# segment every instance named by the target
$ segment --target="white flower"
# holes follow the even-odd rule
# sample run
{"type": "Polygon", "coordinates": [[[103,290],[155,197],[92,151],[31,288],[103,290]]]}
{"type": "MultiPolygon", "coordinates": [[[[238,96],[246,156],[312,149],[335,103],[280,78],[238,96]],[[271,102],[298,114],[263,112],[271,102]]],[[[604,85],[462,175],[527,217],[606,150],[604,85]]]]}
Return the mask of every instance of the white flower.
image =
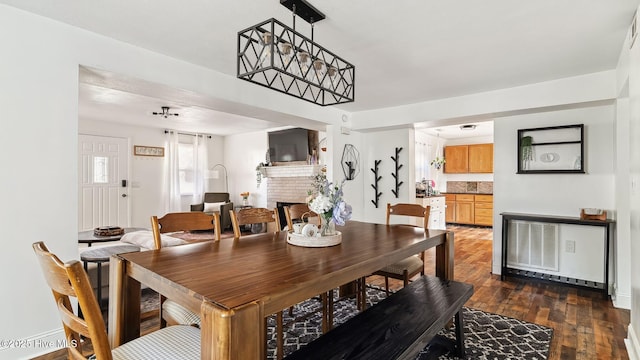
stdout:
{"type": "Polygon", "coordinates": [[[309,204],[309,209],[318,214],[322,214],[326,212],[327,212],[333,208],[333,205],[331,204],[331,200],[329,197],[322,194],[318,194],[309,204]]]}
{"type": "Polygon", "coordinates": [[[329,182],[324,174],[319,174],[313,178],[313,187],[309,192],[309,196],[307,199],[310,210],[322,216],[324,222],[333,222],[338,225],[344,225],[346,221],[350,219],[352,210],[350,206],[344,202],[343,197],[342,188],[344,180],[338,187],[329,182]]]}

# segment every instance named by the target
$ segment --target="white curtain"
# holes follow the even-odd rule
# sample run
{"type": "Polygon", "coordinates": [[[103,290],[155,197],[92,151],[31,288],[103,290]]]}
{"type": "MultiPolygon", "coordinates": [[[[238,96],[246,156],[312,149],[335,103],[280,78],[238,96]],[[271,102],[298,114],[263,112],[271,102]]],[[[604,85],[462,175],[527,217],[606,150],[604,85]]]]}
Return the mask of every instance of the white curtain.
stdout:
{"type": "Polygon", "coordinates": [[[194,141],[194,189],[192,201],[193,204],[202,203],[205,189],[205,178],[207,170],[208,158],[207,159],[209,137],[206,135],[196,135],[194,141]]]}
{"type": "Polygon", "coordinates": [[[165,134],[165,146],[167,150],[165,160],[165,187],[166,191],[165,198],[165,213],[176,212],[182,211],[181,207],[180,181],[179,176],[178,150],[179,142],[179,136],[177,132],[173,131],[167,131],[165,134]]]}

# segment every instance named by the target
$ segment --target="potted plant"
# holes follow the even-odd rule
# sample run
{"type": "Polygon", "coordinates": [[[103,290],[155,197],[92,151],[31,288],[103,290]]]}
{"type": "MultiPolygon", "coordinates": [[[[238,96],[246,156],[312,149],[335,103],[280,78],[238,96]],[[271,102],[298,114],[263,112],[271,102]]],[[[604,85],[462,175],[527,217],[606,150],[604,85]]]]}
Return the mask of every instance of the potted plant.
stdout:
{"type": "Polygon", "coordinates": [[[521,154],[522,168],[527,169],[530,161],[533,161],[534,159],[533,147],[532,146],[533,140],[531,136],[525,136],[521,138],[520,146],[521,148],[521,154]]]}
{"type": "Polygon", "coordinates": [[[440,170],[442,167],[446,162],[446,160],[442,157],[437,157],[431,161],[430,164],[431,165],[437,170],[440,170]]]}

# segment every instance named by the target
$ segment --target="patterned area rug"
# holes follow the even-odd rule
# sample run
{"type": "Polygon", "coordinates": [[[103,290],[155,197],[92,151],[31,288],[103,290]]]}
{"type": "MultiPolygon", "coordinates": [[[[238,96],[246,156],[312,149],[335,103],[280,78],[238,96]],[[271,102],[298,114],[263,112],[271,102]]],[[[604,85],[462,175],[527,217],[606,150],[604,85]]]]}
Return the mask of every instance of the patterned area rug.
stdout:
{"type": "MultiPolygon", "coordinates": [[[[548,358],[553,329],[543,326],[470,308],[463,308],[465,340],[467,359],[494,360],[543,360],[548,358]]],[[[321,335],[321,305],[319,299],[310,299],[294,306],[293,315],[289,315],[288,308],[284,312],[285,333],[284,337],[285,347],[284,351],[285,355],[310,342],[321,335]]],[[[454,356],[453,341],[455,337],[455,328],[443,329],[435,339],[417,356],[416,360],[434,360],[459,359],[454,356]]],[[[355,300],[351,299],[336,300],[334,307],[334,326],[338,326],[357,314],[355,300]]],[[[268,359],[276,359],[275,315],[268,318],[268,359]]],[[[142,295],[143,311],[158,308],[158,295],[149,289],[144,289],[142,295]]],[[[367,288],[367,301],[370,307],[385,298],[385,291],[375,288],[367,288]]]]}
{"type": "MultiPolygon", "coordinates": [[[[464,307],[463,312],[465,324],[465,342],[467,359],[514,359],[540,360],[547,359],[553,329],[503,316],[464,307]]],[[[287,355],[321,335],[321,307],[319,299],[311,299],[294,306],[293,316],[289,316],[289,310],[284,311],[285,332],[284,337],[285,346],[284,353],[287,355]],[[294,322],[296,318],[300,319],[294,322]]],[[[442,330],[436,338],[417,356],[416,360],[449,359],[459,359],[453,355],[454,351],[452,342],[455,338],[455,329],[442,330]]],[[[336,301],[334,308],[334,326],[342,324],[357,313],[354,299],[336,301]]],[[[268,359],[276,359],[275,316],[268,318],[268,359]]],[[[384,291],[370,287],[367,291],[367,301],[371,306],[385,298],[384,291]]]]}

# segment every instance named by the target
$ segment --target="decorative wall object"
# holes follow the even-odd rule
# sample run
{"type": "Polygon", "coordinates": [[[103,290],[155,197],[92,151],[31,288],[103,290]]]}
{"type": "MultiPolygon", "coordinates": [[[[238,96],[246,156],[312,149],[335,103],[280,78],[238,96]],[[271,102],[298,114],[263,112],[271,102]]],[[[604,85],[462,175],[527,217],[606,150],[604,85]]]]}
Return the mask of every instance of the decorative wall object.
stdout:
{"type": "Polygon", "coordinates": [[[563,173],[585,174],[584,157],[584,123],[574,125],[568,125],[538,128],[518,129],[518,159],[517,174],[563,173]]]}
{"type": "Polygon", "coordinates": [[[395,157],[391,155],[391,159],[394,161],[395,165],[395,172],[391,174],[394,177],[395,181],[395,189],[392,189],[392,192],[395,196],[397,199],[399,196],[399,189],[402,184],[403,184],[403,181],[399,181],[399,171],[403,166],[404,165],[400,164],[399,158],[399,154],[403,149],[402,147],[398,148],[397,146],[395,149],[395,157]]]}
{"type": "Polygon", "coordinates": [[[342,155],[341,164],[346,181],[347,180],[353,180],[358,174],[360,170],[359,162],[360,160],[359,153],[355,146],[351,144],[345,144],[342,155]]]}
{"type": "Polygon", "coordinates": [[[378,175],[379,168],[379,164],[380,164],[382,160],[374,160],[374,168],[369,169],[374,173],[374,184],[370,184],[374,190],[374,194],[375,200],[371,200],[377,209],[378,205],[379,199],[382,193],[378,191],[378,186],[380,179],[381,181],[382,176],[378,175]]]}
{"type": "Polygon", "coordinates": [[[156,147],[146,146],[134,145],[134,155],[137,156],[145,156],[164,157],[164,147],[156,147]]]}

